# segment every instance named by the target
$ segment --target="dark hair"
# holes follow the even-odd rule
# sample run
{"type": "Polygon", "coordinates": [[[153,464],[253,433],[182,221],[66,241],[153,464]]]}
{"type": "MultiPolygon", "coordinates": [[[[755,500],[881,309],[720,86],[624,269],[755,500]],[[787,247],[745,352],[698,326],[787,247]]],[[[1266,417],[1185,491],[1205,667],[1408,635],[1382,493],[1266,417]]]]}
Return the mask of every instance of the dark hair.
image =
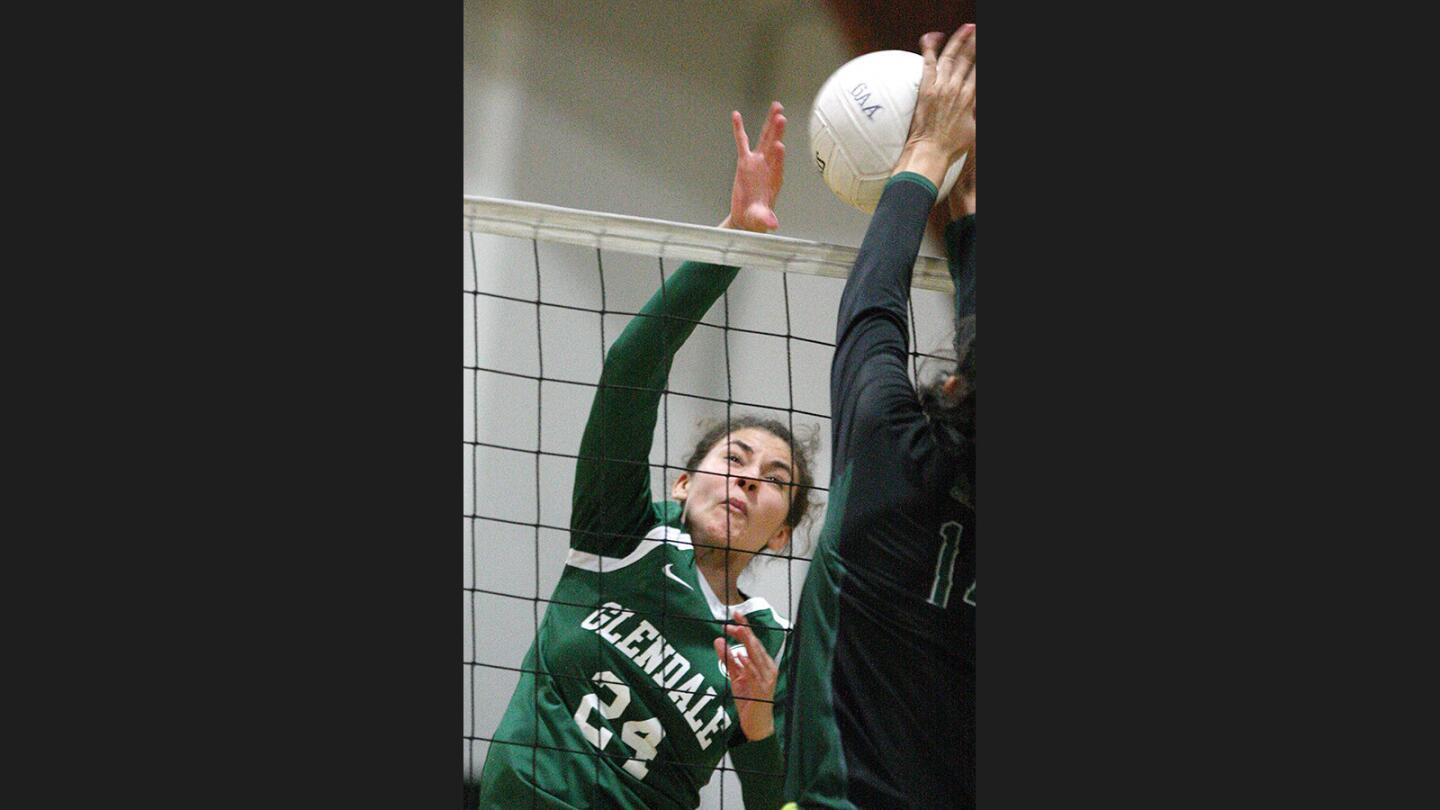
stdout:
{"type": "Polygon", "coordinates": [[[791,447],[794,474],[790,489],[791,503],[784,523],[793,530],[809,517],[814,508],[812,460],[819,447],[818,428],[807,431],[805,436],[798,438],[780,421],[753,415],[738,415],[716,422],[704,432],[684,466],[687,471],[694,472],[706,456],[720,441],[733,432],[747,428],[756,428],[770,433],[791,447]]]}
{"type": "Polygon", "coordinates": [[[959,448],[963,459],[972,469],[968,478],[973,481],[975,425],[976,383],[975,341],[976,335],[975,316],[971,315],[962,319],[957,325],[953,347],[957,360],[953,366],[936,374],[930,383],[919,388],[918,393],[924,411],[943,438],[959,448]],[[947,378],[953,374],[958,378],[958,392],[948,397],[941,390],[947,378]]]}

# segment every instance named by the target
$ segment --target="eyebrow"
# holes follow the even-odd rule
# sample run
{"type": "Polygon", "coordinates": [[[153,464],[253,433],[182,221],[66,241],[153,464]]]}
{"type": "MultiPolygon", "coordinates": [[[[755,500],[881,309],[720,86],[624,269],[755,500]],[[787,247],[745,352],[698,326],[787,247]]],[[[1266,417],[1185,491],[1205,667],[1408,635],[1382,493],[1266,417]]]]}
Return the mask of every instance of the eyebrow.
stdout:
{"type": "MultiPolygon", "coordinates": [[[[783,461],[777,459],[771,461],[768,466],[771,468],[779,467],[788,475],[793,475],[793,471],[790,465],[783,461]]],[[[731,438],[728,443],[739,446],[742,450],[748,454],[754,453],[754,449],[749,445],[741,440],[731,438]]]]}

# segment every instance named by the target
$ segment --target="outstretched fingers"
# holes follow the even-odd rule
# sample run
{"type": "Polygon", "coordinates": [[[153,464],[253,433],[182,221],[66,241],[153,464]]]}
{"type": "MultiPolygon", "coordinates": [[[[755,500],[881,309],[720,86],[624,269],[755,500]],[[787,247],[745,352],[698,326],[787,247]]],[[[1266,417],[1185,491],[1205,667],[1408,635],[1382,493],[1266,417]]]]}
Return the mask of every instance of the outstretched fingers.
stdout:
{"type": "Polygon", "coordinates": [[[937,66],[937,51],[944,37],[942,32],[928,32],[920,37],[920,46],[923,59],[921,86],[925,86],[934,79],[937,66]]]}
{"type": "Polygon", "coordinates": [[[743,643],[752,663],[768,660],[770,656],[748,625],[748,621],[743,614],[736,612],[732,614],[734,624],[727,624],[724,629],[726,633],[743,643]]]}
{"type": "Polygon", "coordinates": [[[942,32],[932,31],[922,35],[920,39],[920,46],[922,55],[928,63],[933,63],[938,55],[941,45],[945,41],[945,37],[942,32]]]}
{"type": "Polygon", "coordinates": [[[738,111],[731,111],[732,129],[737,150],[736,173],[732,187],[731,210],[727,223],[731,227],[758,232],[775,230],[780,225],[772,207],[783,183],[784,144],[779,140],[784,134],[786,122],[781,104],[773,101],[753,150],[745,131],[743,118],[738,111]]]}
{"type": "Polygon", "coordinates": [[[723,637],[717,637],[713,643],[717,656],[726,669],[729,676],[732,680],[736,678],[740,675],[742,668],[742,664],[738,661],[738,657],[732,654],[723,637]]]}
{"type": "Polygon", "coordinates": [[[786,120],[783,114],[783,106],[777,101],[772,103],[756,150],[768,155],[773,145],[779,142],[783,136],[786,124],[786,120]]]}
{"type": "Polygon", "coordinates": [[[737,111],[732,111],[731,119],[732,121],[732,128],[737,149],[737,154],[740,159],[744,159],[750,151],[748,138],[745,132],[742,115],[737,111]]]}
{"type": "Polygon", "coordinates": [[[974,26],[971,24],[969,35],[965,37],[958,50],[956,56],[955,71],[962,82],[967,81],[973,82],[974,71],[976,66],[977,38],[974,26]]]}
{"type": "Polygon", "coordinates": [[[776,143],[769,151],[766,156],[766,160],[775,176],[773,182],[777,190],[783,182],[783,178],[785,147],[783,143],[776,143]]]}
{"type": "Polygon", "coordinates": [[[963,25],[952,35],[939,55],[939,60],[955,60],[960,53],[964,45],[973,38],[976,28],[975,24],[969,23],[963,25]]]}

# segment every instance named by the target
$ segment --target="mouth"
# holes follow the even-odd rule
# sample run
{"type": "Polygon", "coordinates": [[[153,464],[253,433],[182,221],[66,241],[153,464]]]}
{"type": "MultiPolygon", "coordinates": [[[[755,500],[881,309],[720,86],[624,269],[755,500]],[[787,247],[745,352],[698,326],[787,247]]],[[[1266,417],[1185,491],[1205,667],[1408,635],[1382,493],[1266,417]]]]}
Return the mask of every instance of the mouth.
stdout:
{"type": "Polygon", "coordinates": [[[748,514],[748,508],[744,501],[738,498],[733,498],[733,497],[726,502],[727,508],[742,515],[748,514]]]}

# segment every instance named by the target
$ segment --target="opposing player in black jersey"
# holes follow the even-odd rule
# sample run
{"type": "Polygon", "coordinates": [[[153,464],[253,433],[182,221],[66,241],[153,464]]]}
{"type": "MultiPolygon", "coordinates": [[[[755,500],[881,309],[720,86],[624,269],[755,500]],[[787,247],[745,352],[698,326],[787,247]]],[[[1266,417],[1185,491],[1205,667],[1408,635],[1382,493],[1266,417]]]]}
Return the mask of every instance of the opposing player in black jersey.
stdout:
{"type": "Polygon", "coordinates": [[[974,177],[975,27],[966,24],[947,41],[937,32],[921,38],[925,68],[907,145],[877,207],[841,300],[831,380],[833,457],[830,495],[824,527],[804,587],[783,673],[777,718],[787,759],[786,807],[879,810],[886,808],[974,807],[975,430],[974,295],[975,230],[974,177]],[[956,292],[956,366],[918,392],[907,374],[907,300],[913,266],[938,189],[949,166],[967,152],[970,158],[950,202],[957,218],[945,231],[956,292]]]}
{"type": "MultiPolygon", "coordinates": [[[[727,749],[736,767],[746,808],[772,810],[779,805],[782,764],[772,716],[777,664],[788,623],[762,598],[740,592],[738,577],[759,551],[782,549],[807,510],[811,458],[782,423],[756,418],[733,419],[702,436],[666,501],[651,499],[648,460],[661,398],[673,356],[740,270],[687,261],[618,336],[608,353],[578,454],[568,558],[534,641],[524,655],[520,680],[488,750],[479,788],[481,808],[636,808],[691,810],[727,749]]],[[[730,213],[721,226],[766,232],[778,225],[773,206],[783,179],[783,109],[775,103],[753,152],[738,113],[731,115],[738,156],[730,213]]]]}

